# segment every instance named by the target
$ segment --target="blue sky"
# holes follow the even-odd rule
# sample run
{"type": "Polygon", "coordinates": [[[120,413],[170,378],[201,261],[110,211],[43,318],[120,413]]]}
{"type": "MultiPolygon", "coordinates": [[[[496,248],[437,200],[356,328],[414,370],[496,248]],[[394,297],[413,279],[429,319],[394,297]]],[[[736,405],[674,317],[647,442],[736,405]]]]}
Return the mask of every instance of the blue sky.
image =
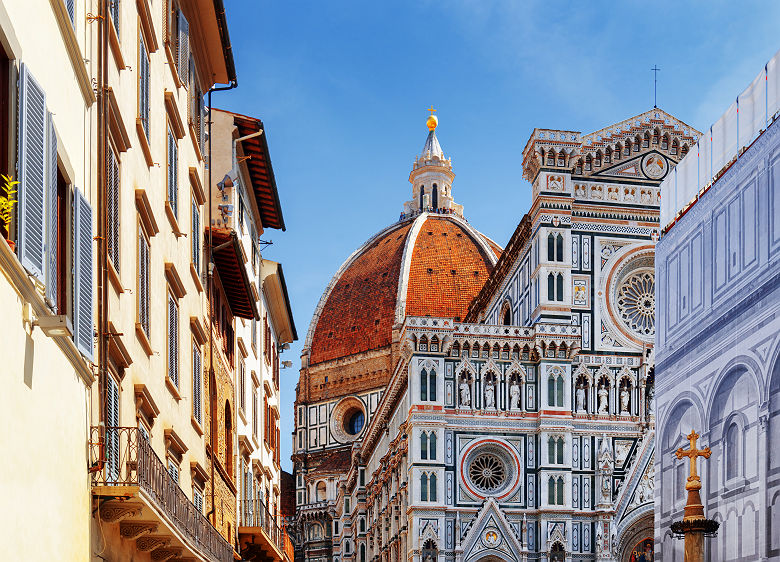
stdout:
{"type": "Polygon", "coordinates": [[[452,194],[475,227],[503,246],[530,204],[529,185],[522,177],[522,150],[534,126],[592,132],[653,107],[652,65],[659,65],[658,105],[701,131],[710,126],[780,48],[777,31],[780,3],[747,1],[572,2],[568,3],[475,0],[366,2],[225,0],[240,88],[214,97],[213,105],[263,119],[288,231],[267,231],[262,238],[273,241],[263,256],[283,263],[299,339],[281,359],[293,361],[293,368],[282,370],[282,463],[290,471],[292,413],[302,345],[314,309],[326,285],[345,258],[374,233],[396,220],[412,189],[407,177],[427,135],[425,109],[433,104],[440,120],[437,133],[445,154],[452,159],[456,176],[452,194]]]}

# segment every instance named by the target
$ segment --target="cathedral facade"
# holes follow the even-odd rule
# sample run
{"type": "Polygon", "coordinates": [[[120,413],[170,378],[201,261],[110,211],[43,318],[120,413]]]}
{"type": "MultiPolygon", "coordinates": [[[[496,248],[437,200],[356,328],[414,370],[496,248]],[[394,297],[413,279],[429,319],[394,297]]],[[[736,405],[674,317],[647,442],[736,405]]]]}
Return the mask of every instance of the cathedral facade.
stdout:
{"type": "Polygon", "coordinates": [[[655,316],[654,246],[659,230],[660,183],[700,134],[658,108],[593,133],[535,129],[523,152],[523,170],[533,189],[532,206],[503,250],[469,225],[452,197],[453,171],[436,138],[436,118],[429,119],[430,134],[410,176],[412,194],[398,222],[377,234],[347,260],[326,289],[311,324],[304,349],[296,406],[295,465],[299,557],[309,560],[546,560],[641,560],[653,546],[655,416],[652,405],[655,316]]]}

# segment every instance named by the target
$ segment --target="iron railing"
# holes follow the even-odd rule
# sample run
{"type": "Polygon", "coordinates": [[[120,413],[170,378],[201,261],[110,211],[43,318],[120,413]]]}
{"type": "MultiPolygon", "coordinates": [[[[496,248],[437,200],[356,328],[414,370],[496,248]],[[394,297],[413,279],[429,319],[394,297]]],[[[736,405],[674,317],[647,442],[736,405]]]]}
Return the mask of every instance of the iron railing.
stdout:
{"type": "MultiPolygon", "coordinates": [[[[178,531],[186,537],[201,553],[218,562],[225,562],[233,560],[233,548],[211,524],[183,492],[149,442],[135,427],[106,427],[105,452],[106,465],[103,469],[92,474],[92,486],[138,486],[150,496],[157,507],[173,521],[178,531]]],[[[100,428],[92,426],[90,445],[91,466],[96,466],[101,457],[100,428]]]]}
{"type": "Polygon", "coordinates": [[[294,551],[292,543],[284,526],[279,525],[279,520],[281,516],[274,516],[268,509],[264,502],[259,499],[246,499],[240,501],[240,524],[244,527],[257,527],[262,528],[273,544],[292,561],[294,557],[293,552],[294,551]]]}

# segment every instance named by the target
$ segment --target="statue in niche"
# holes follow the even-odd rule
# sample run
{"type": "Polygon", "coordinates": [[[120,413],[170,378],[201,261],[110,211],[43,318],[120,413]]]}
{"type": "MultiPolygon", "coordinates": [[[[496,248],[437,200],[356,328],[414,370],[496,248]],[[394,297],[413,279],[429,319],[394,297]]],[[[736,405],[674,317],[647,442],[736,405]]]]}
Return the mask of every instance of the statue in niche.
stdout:
{"type": "Polygon", "coordinates": [[[461,406],[470,406],[470,387],[468,381],[464,378],[459,385],[460,391],[460,402],[461,406]]]}
{"type": "Polygon", "coordinates": [[[648,416],[654,416],[655,412],[654,385],[651,385],[647,393],[647,408],[648,416]]]}
{"type": "Polygon", "coordinates": [[[484,394],[485,394],[485,408],[495,408],[495,386],[492,378],[487,378],[484,394]]]}
{"type": "Polygon", "coordinates": [[[520,387],[516,379],[513,379],[510,388],[510,410],[519,410],[520,392],[520,387]]]}
{"type": "Polygon", "coordinates": [[[578,383],[576,391],[576,413],[585,413],[586,411],[585,401],[586,395],[584,385],[583,383],[578,383]]]}
{"type": "Polygon", "coordinates": [[[598,414],[608,414],[608,391],[605,384],[599,384],[598,397],[599,404],[598,407],[598,414]]]}
{"type": "Polygon", "coordinates": [[[621,390],[620,395],[620,414],[629,414],[629,400],[630,396],[628,386],[624,385],[621,390]]]}

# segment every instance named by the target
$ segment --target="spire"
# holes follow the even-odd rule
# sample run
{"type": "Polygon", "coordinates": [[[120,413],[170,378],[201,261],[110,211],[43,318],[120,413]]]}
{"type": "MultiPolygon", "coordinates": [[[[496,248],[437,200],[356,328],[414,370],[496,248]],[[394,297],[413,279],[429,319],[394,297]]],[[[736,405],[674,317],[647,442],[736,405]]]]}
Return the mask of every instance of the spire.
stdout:
{"type": "Polygon", "coordinates": [[[422,152],[415,160],[409,180],[413,187],[412,199],[405,203],[402,218],[425,212],[437,212],[462,216],[462,205],[458,205],[453,201],[451,189],[454,178],[451,161],[445,157],[435,132],[438,125],[438,118],[434,114],[435,110],[432,106],[429,110],[430,114],[426,120],[426,125],[429,130],[422,152]]]}

